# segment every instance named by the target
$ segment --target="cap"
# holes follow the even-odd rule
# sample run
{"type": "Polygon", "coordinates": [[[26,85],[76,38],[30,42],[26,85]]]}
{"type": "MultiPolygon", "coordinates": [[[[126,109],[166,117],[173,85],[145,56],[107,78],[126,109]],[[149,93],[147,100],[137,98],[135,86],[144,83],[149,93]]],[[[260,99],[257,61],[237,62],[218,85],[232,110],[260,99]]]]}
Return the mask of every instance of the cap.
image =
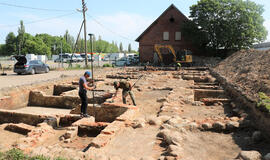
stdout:
{"type": "Polygon", "coordinates": [[[88,75],[90,77],[91,76],[91,72],[90,71],[86,71],[84,75],[88,75]]]}
{"type": "Polygon", "coordinates": [[[117,87],[118,83],[117,81],[113,81],[115,82],[113,83],[114,87],[117,87]]]}

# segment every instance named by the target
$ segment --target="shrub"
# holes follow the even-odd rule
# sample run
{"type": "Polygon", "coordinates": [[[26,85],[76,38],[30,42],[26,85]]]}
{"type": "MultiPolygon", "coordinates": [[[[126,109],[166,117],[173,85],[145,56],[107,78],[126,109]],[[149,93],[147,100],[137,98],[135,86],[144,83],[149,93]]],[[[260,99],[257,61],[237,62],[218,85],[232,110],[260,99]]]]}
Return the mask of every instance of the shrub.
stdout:
{"type": "Polygon", "coordinates": [[[30,158],[29,160],[49,160],[51,159],[42,155],[38,155],[40,156],[35,156],[30,158]]]}
{"type": "Polygon", "coordinates": [[[103,67],[112,67],[112,65],[110,64],[104,64],[103,67]]]}
{"type": "Polygon", "coordinates": [[[10,150],[5,153],[3,157],[5,160],[23,160],[27,159],[27,155],[26,157],[21,150],[17,149],[14,149],[14,148],[10,150]]]}
{"type": "Polygon", "coordinates": [[[259,109],[265,112],[268,112],[269,114],[270,110],[270,97],[268,97],[265,93],[261,92],[259,92],[259,102],[257,103],[257,107],[259,107],[259,109]]]}

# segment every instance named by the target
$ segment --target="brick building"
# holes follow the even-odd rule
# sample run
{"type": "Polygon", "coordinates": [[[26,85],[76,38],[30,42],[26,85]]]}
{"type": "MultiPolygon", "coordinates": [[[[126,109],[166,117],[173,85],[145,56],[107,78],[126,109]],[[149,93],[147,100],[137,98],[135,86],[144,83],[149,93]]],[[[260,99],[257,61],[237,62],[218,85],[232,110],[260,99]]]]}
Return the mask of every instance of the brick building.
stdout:
{"type": "MultiPolygon", "coordinates": [[[[181,35],[181,24],[186,20],[188,20],[186,16],[183,14],[172,4],[140,35],[136,40],[139,44],[140,61],[142,62],[146,62],[148,61],[153,62],[154,54],[154,45],[157,44],[163,44],[172,45],[174,49],[176,52],[180,52],[181,50],[186,49],[193,51],[192,47],[190,42],[186,41],[181,35]]],[[[165,49],[160,52],[165,53],[169,51],[165,49]]]]}

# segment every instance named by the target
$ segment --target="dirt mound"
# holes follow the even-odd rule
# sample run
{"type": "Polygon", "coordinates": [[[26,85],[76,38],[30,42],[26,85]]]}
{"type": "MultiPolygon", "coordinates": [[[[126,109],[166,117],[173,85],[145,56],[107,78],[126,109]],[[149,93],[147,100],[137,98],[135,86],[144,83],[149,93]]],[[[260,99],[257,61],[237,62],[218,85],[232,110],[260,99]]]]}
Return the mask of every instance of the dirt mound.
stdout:
{"type": "Polygon", "coordinates": [[[219,74],[227,79],[227,81],[237,86],[237,88],[243,93],[254,100],[258,100],[258,93],[263,91],[266,95],[270,96],[270,50],[266,51],[246,50],[238,51],[217,65],[213,70],[219,73],[219,74]]]}

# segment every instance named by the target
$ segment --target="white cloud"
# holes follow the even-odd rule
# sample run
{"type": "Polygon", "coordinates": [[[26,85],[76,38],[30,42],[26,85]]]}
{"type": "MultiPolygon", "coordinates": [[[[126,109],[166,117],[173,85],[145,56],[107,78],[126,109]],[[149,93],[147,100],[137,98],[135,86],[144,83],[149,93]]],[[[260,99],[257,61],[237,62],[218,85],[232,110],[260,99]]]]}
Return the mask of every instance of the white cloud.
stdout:
{"type": "Polygon", "coordinates": [[[270,19],[269,19],[264,22],[264,26],[265,26],[268,32],[267,41],[270,41],[270,19]]]}

